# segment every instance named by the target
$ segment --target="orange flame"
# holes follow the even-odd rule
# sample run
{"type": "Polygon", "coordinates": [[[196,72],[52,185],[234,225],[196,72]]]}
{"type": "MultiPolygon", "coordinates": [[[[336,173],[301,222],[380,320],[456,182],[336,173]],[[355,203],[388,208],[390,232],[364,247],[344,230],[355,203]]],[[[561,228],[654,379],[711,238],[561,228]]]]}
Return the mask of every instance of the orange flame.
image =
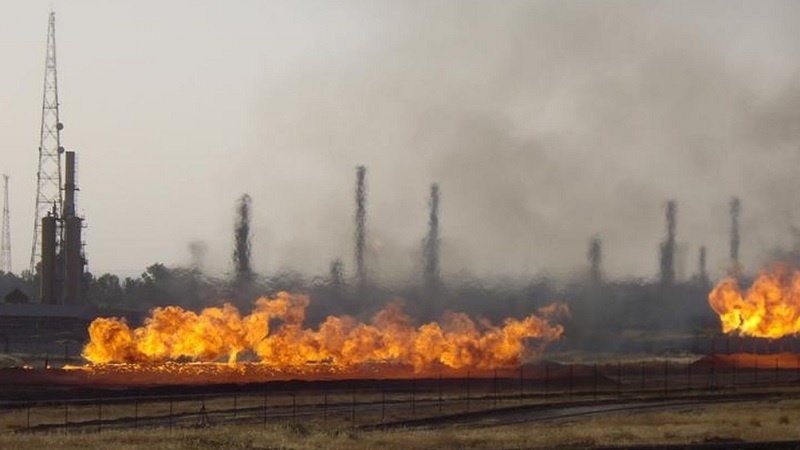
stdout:
{"type": "Polygon", "coordinates": [[[541,346],[557,339],[563,334],[563,326],[550,324],[549,319],[568,312],[565,305],[555,304],[541,310],[542,318],[532,315],[520,320],[508,318],[500,328],[483,321],[476,323],[462,313],[449,313],[443,324],[429,323],[415,328],[399,303],[392,303],[375,315],[370,324],[360,323],[350,317],[329,316],[316,330],[303,327],[306,308],[310,302],[309,297],[281,292],[273,298],[262,297],[255,301],[253,313],[243,317],[233,305],[207,308],[198,314],[175,306],[155,308],[142,327],[132,329],[120,318],[98,318],[89,325],[90,342],[83,349],[83,356],[92,363],[159,363],[185,360],[211,362],[225,358],[232,365],[244,354],[256,356],[262,363],[278,370],[301,372],[311,363],[323,362],[337,368],[351,368],[375,362],[388,362],[412,366],[416,372],[436,367],[489,369],[511,367],[520,364],[527,339],[535,339],[541,346]]]}
{"type": "Polygon", "coordinates": [[[743,296],[736,279],[730,278],[723,279],[709,294],[709,304],[719,316],[724,333],[737,333],[748,336],[764,338],[780,338],[784,336],[798,334],[800,330],[800,272],[790,269],[784,265],[776,265],[772,272],[762,272],[743,296]]]}

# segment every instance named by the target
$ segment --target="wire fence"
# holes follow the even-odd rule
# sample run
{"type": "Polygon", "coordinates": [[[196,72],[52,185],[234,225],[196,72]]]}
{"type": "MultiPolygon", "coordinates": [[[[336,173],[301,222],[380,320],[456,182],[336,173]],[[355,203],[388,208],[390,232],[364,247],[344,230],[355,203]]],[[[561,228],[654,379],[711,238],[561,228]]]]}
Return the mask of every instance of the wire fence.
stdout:
{"type": "Polygon", "coordinates": [[[10,432],[63,431],[100,432],[111,429],[163,428],[170,429],[227,424],[262,426],[278,423],[305,423],[314,422],[336,427],[377,427],[405,421],[446,417],[496,409],[575,402],[598,402],[636,400],[647,398],[675,398],[791,387],[800,384],[800,356],[793,367],[787,367],[786,360],[775,359],[774,365],[765,366],[757,361],[752,367],[721,366],[711,360],[690,364],[666,360],[635,363],[609,363],[586,365],[547,364],[535,367],[521,367],[513,378],[506,370],[502,376],[486,377],[443,378],[368,380],[308,383],[299,388],[271,387],[269,383],[221,392],[208,385],[208,393],[179,395],[143,395],[129,396],[111,391],[103,398],[97,396],[56,400],[3,402],[0,406],[0,429],[10,432]]]}

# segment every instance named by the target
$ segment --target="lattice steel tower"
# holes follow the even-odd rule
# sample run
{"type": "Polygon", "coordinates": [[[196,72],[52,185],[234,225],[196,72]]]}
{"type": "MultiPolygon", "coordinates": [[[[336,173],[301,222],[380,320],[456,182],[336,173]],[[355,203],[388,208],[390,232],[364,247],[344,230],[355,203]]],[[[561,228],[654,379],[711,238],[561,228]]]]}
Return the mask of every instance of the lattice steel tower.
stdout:
{"type": "Polygon", "coordinates": [[[59,119],[59,107],[57,81],[55,27],[55,13],[51,12],[49,17],[44,84],[37,179],[37,186],[36,203],[30,265],[31,274],[35,272],[36,264],[40,257],[39,239],[41,234],[41,219],[46,217],[48,210],[62,211],[61,172],[61,154],[64,150],[60,141],[60,133],[63,127],[59,119]]]}
{"type": "Polygon", "coordinates": [[[12,272],[11,252],[10,229],[10,219],[8,193],[8,184],[9,176],[3,173],[4,187],[3,222],[2,223],[2,242],[0,254],[0,271],[8,273],[12,272]]]}

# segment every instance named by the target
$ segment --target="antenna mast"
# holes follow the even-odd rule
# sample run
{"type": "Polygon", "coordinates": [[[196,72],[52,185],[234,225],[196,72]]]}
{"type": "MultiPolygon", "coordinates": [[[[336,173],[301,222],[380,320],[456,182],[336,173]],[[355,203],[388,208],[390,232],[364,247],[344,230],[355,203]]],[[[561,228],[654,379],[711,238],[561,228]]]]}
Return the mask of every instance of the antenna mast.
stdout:
{"type": "Polygon", "coordinates": [[[4,200],[3,211],[2,234],[2,244],[0,254],[0,271],[7,273],[12,272],[11,252],[10,229],[10,219],[8,193],[8,186],[9,176],[3,173],[4,187],[4,200]]]}
{"type": "Polygon", "coordinates": [[[47,212],[55,207],[55,211],[62,211],[61,174],[61,154],[64,150],[60,141],[60,133],[63,127],[59,119],[59,106],[57,84],[55,27],[55,13],[51,12],[49,16],[42,112],[40,137],[36,203],[30,265],[31,274],[35,273],[36,265],[41,256],[40,251],[39,240],[41,233],[41,219],[47,216],[47,212]]]}

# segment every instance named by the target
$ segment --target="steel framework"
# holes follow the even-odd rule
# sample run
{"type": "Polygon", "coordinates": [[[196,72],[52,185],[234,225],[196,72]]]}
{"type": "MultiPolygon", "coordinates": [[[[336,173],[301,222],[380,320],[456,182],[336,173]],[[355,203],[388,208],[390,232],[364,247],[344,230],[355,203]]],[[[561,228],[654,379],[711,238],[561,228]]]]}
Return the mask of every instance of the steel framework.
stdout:
{"type": "Polygon", "coordinates": [[[39,240],[41,232],[41,220],[50,210],[61,211],[63,202],[61,188],[61,155],[64,150],[61,144],[60,134],[63,127],[59,119],[59,106],[57,82],[55,27],[55,13],[51,12],[49,16],[45,71],[40,135],[39,158],[37,177],[37,189],[30,266],[31,273],[35,272],[36,264],[40,257],[39,240]]]}

